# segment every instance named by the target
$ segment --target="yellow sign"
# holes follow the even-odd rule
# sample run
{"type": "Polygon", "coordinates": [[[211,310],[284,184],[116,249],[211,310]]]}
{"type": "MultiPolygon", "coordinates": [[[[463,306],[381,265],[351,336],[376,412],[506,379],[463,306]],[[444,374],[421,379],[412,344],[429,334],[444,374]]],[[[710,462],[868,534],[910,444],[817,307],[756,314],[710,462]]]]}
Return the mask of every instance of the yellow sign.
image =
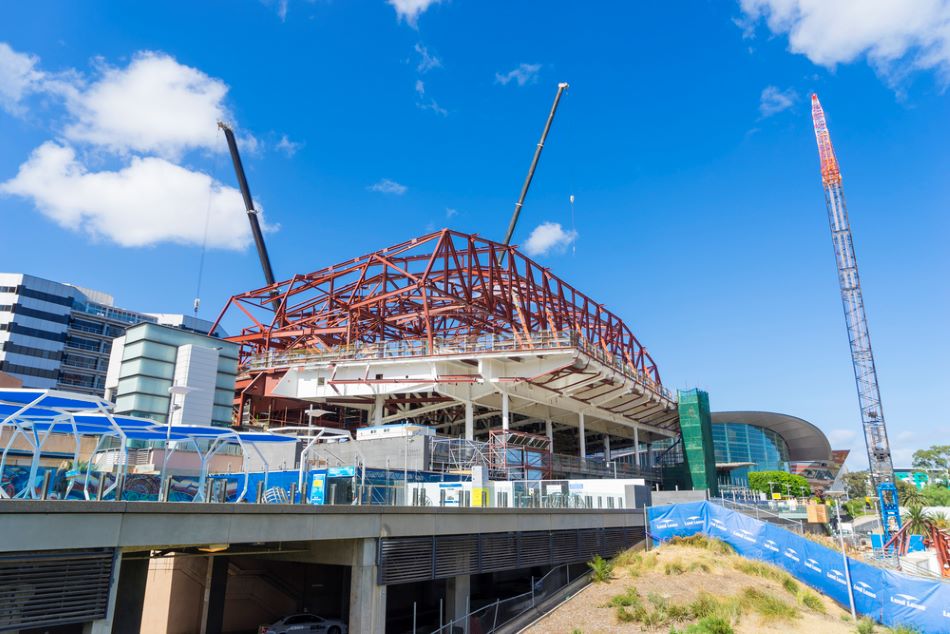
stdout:
{"type": "Polygon", "coordinates": [[[775,500],[781,500],[782,498],[782,494],[777,492],[773,492],[772,495],[772,499],[775,500]]]}

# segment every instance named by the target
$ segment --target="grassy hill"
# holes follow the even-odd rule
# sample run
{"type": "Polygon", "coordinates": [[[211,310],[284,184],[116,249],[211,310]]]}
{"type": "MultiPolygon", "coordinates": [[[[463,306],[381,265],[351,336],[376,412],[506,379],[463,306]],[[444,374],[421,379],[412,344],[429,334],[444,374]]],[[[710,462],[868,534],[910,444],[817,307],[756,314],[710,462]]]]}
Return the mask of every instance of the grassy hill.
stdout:
{"type": "Polygon", "coordinates": [[[914,630],[889,630],[868,620],[854,622],[847,611],[830,599],[808,588],[777,567],[739,556],[725,543],[698,535],[690,538],[675,540],[651,552],[627,551],[608,563],[599,559],[591,563],[593,583],[525,631],[534,634],[595,634],[619,632],[651,632],[667,634],[785,634],[804,633],[842,634],[898,631],[908,633],[914,630]]]}

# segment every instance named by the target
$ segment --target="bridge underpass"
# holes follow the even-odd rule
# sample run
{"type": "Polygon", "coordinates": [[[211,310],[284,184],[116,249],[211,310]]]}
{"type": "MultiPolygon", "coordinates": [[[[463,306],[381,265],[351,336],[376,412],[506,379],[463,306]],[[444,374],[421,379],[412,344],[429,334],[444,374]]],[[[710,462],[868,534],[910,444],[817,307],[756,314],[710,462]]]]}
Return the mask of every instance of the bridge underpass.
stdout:
{"type": "MultiPolygon", "coordinates": [[[[166,631],[195,632],[254,631],[263,616],[245,599],[249,593],[266,593],[283,609],[307,609],[348,622],[351,632],[381,633],[403,631],[412,606],[404,602],[414,595],[430,616],[436,596],[442,599],[445,620],[463,614],[470,597],[483,597],[503,575],[541,573],[558,564],[587,561],[595,554],[608,555],[643,541],[643,512],[620,510],[424,508],[386,507],[322,507],[283,505],[187,504],[116,502],[17,501],[0,504],[0,530],[4,536],[0,575],[14,576],[35,570],[32,563],[58,549],[61,562],[95,550],[107,564],[98,574],[106,579],[87,603],[94,606],[68,622],[85,622],[84,631],[92,633],[146,631],[166,604],[166,631]],[[159,584],[160,575],[177,576],[179,588],[172,597],[175,583],[159,584]],[[401,604],[387,604],[389,592],[401,604]]],[[[45,623],[23,609],[39,599],[46,601],[45,614],[67,613],[70,606],[50,598],[54,594],[17,596],[17,609],[0,593],[0,614],[12,615],[0,630],[22,630],[45,623]]],[[[69,592],[69,578],[52,576],[44,582],[51,588],[69,592]]]]}

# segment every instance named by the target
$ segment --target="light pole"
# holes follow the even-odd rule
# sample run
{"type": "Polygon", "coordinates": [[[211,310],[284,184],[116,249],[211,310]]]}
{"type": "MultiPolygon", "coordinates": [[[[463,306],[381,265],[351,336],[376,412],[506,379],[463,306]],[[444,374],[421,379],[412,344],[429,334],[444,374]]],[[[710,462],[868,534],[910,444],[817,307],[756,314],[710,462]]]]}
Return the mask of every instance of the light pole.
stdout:
{"type": "Polygon", "coordinates": [[[169,447],[171,440],[171,435],[172,417],[175,411],[182,408],[182,404],[175,404],[176,395],[186,395],[196,389],[194,388],[182,385],[178,385],[174,384],[168,388],[170,399],[168,417],[166,423],[166,441],[163,453],[163,460],[160,483],[164,483],[166,474],[169,452],[169,447]]]}
{"type": "Polygon", "coordinates": [[[843,564],[848,591],[849,603],[852,619],[856,620],[856,614],[853,589],[851,581],[849,562],[845,548],[843,537],[843,533],[841,529],[840,504],[846,493],[842,491],[833,491],[829,490],[825,494],[835,499],[835,505],[838,535],[840,548],[841,548],[843,564]]]}

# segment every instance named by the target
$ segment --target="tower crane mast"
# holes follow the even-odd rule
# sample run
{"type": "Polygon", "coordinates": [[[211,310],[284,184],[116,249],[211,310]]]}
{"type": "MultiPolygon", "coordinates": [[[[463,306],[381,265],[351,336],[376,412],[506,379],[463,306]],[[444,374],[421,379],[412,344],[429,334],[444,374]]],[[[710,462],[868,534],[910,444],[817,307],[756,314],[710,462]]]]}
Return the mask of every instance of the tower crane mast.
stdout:
{"type": "MultiPolygon", "coordinates": [[[[823,186],[837,265],[841,294],[848,334],[872,481],[873,485],[881,492],[881,484],[890,483],[885,489],[893,491],[894,473],[878,382],[849,220],[840,171],[828,130],[823,109],[816,94],[812,94],[812,115],[819,153],[823,186]]],[[[896,495],[893,503],[896,509],[896,495]]]]}

